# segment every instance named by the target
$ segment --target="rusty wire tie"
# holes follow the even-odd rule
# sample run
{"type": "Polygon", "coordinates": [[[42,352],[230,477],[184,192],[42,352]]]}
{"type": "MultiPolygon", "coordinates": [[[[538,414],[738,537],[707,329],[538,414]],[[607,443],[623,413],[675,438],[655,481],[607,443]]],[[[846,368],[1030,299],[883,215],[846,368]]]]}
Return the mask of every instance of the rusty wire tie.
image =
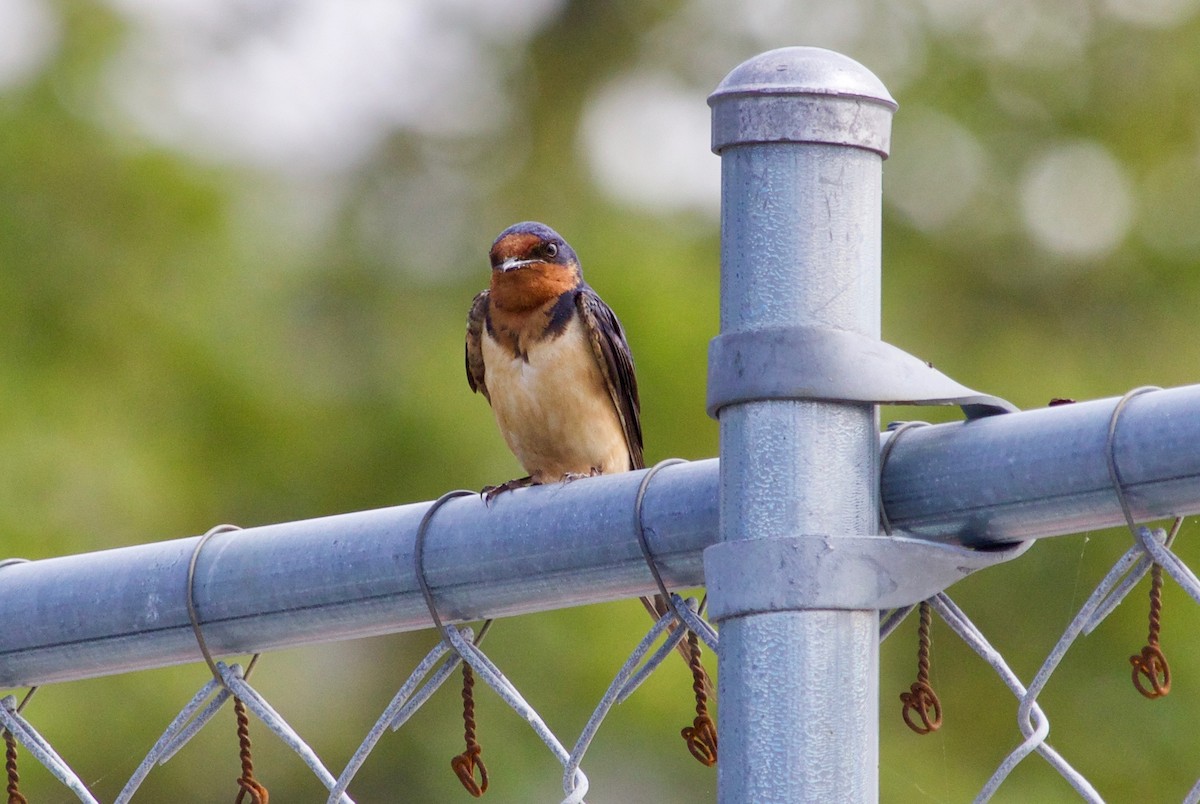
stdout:
{"type": "MultiPolygon", "coordinates": [[[[478,799],[488,790],[489,780],[487,769],[481,757],[482,749],[476,738],[475,708],[473,696],[474,674],[470,665],[445,634],[446,627],[438,611],[432,590],[425,575],[424,558],[425,543],[428,526],[437,510],[452,498],[473,495],[478,492],[463,490],[454,490],[445,493],[430,505],[419,523],[415,538],[414,551],[414,561],[416,577],[432,620],[441,640],[463,659],[462,664],[463,685],[462,690],[465,751],[451,759],[451,768],[467,792],[478,799]]],[[[479,646],[494,620],[486,619],[471,644],[479,646]]]]}
{"type": "Polygon", "coordinates": [[[1135,687],[1145,698],[1155,699],[1169,694],[1171,681],[1169,665],[1159,645],[1162,602],[1161,594],[1163,579],[1161,565],[1154,563],[1151,568],[1151,578],[1149,620],[1149,630],[1147,642],[1139,654],[1130,656],[1132,671],[1132,680],[1135,687]],[[1149,684],[1148,689],[1144,682],[1149,684]]]}
{"type": "MultiPolygon", "coordinates": [[[[1171,677],[1169,664],[1160,646],[1163,574],[1161,565],[1153,561],[1150,568],[1151,576],[1148,640],[1140,653],[1129,657],[1132,683],[1139,693],[1150,700],[1163,697],[1170,692],[1171,677]]],[[[1117,402],[1110,417],[1105,447],[1108,472],[1125,520],[1131,533],[1138,539],[1138,528],[1125,492],[1124,485],[1116,458],[1115,445],[1118,422],[1125,407],[1135,396],[1162,389],[1155,386],[1143,386],[1129,391],[1117,402]]],[[[1183,517],[1177,517],[1163,545],[1169,548],[1182,526],[1183,517]]]]}
{"type": "MultiPolygon", "coordinates": [[[[3,732],[5,747],[5,767],[7,778],[6,792],[8,804],[27,804],[27,799],[20,791],[19,787],[20,781],[17,762],[17,740],[10,730],[6,728],[3,732]]],[[[15,712],[19,715],[39,687],[32,686],[17,706],[15,712]]],[[[9,560],[3,563],[22,561],[24,559],[15,560],[9,560]]]]}
{"type": "Polygon", "coordinates": [[[685,741],[691,754],[700,762],[709,768],[717,764],[717,737],[716,728],[707,709],[706,674],[701,661],[701,652],[699,636],[689,628],[687,635],[687,643],[691,657],[690,665],[693,675],[693,688],[696,704],[696,716],[691,726],[681,729],[681,735],[685,741]]]}
{"type": "Polygon", "coordinates": [[[922,601],[919,605],[920,623],[918,633],[918,670],[917,679],[911,686],[909,692],[901,693],[899,697],[903,705],[902,716],[906,725],[914,732],[920,735],[928,734],[939,729],[942,723],[942,711],[939,699],[929,683],[932,613],[929,601],[922,601]],[[914,722],[914,714],[921,722],[914,722]]]}
{"type": "MultiPolygon", "coordinates": [[[[906,692],[900,693],[899,698],[903,705],[902,716],[905,723],[912,731],[920,735],[928,734],[939,729],[942,723],[942,710],[939,698],[929,682],[931,641],[932,609],[928,600],[919,603],[918,652],[918,668],[917,679],[906,692]]],[[[889,425],[892,434],[882,448],[880,462],[880,479],[895,446],[904,432],[929,423],[921,421],[907,421],[889,425]]],[[[882,490],[879,495],[880,503],[880,524],[886,535],[891,536],[893,532],[892,525],[882,501],[882,490]]]]}
{"type": "Polygon", "coordinates": [[[3,731],[5,746],[5,765],[7,777],[7,784],[6,788],[8,804],[27,804],[27,799],[19,791],[20,778],[17,763],[17,747],[15,738],[9,729],[3,731]]]}
{"type": "MultiPolygon", "coordinates": [[[[708,699],[712,683],[701,661],[701,649],[698,635],[688,627],[686,645],[681,643],[679,647],[692,673],[696,716],[691,725],[682,729],[680,733],[692,755],[705,766],[712,767],[717,763],[718,748],[716,727],[708,710],[708,699]]],[[[644,558],[658,588],[662,602],[659,606],[642,599],[649,609],[654,608],[657,618],[670,612],[678,625],[672,625],[667,633],[680,626],[687,628],[686,621],[677,607],[678,598],[669,592],[649,546],[643,516],[644,500],[651,480],[662,468],[687,462],[683,459],[669,458],[654,465],[642,478],[635,498],[634,517],[635,532],[644,558]]],[[[703,614],[706,597],[700,604],[697,613],[703,614]]]]}
{"type": "MultiPolygon", "coordinates": [[[[254,776],[251,741],[249,735],[249,722],[244,703],[230,688],[221,674],[208,646],[201,627],[194,594],[196,569],[201,552],[210,539],[219,534],[240,530],[239,525],[223,524],[212,528],[203,535],[197,543],[190,557],[187,574],[187,590],[186,601],[189,618],[199,649],[215,680],[232,695],[237,726],[241,774],[237,780],[239,791],[234,804],[242,804],[248,795],[250,804],[269,804],[269,792],[254,776]]],[[[261,654],[255,653],[247,665],[243,678],[248,679],[261,654]]]]}

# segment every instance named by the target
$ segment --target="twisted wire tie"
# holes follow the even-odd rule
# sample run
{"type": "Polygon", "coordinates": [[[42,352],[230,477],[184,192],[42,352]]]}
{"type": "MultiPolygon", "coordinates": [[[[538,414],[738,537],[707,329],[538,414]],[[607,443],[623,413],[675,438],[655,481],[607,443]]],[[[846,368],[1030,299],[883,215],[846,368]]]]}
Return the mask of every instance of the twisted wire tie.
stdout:
{"type": "Polygon", "coordinates": [[[1130,656],[1132,682],[1140,694],[1151,700],[1163,697],[1170,692],[1171,681],[1169,664],[1159,645],[1159,637],[1161,625],[1163,574],[1161,565],[1156,563],[1151,566],[1151,577],[1148,639],[1140,654],[1130,656]]]}
{"type": "MultiPolygon", "coordinates": [[[[1166,696],[1170,688],[1170,668],[1159,644],[1159,633],[1161,625],[1162,597],[1162,567],[1156,562],[1151,564],[1151,581],[1148,643],[1139,654],[1130,657],[1132,682],[1137,691],[1150,700],[1166,696]]],[[[1139,532],[1125,491],[1124,484],[1116,458],[1116,439],[1118,423],[1125,408],[1134,397],[1148,392],[1161,391],[1159,387],[1147,386],[1133,389],[1125,394],[1116,404],[1110,417],[1106,442],[1106,459],[1109,476],[1129,530],[1137,537],[1139,532]]],[[[1183,517],[1177,517],[1164,543],[1169,548],[1183,523],[1183,517]]]]}
{"type": "MultiPolygon", "coordinates": [[[[241,530],[237,525],[221,524],[210,529],[197,541],[190,558],[187,571],[187,592],[185,601],[194,636],[201,653],[215,680],[223,687],[232,693],[220,672],[204,636],[195,599],[195,586],[198,563],[203,548],[214,537],[220,534],[241,530]]],[[[251,804],[269,804],[269,791],[259,782],[254,779],[248,716],[243,702],[237,695],[233,695],[234,709],[237,722],[237,732],[242,773],[236,782],[240,788],[234,804],[241,804],[249,794],[251,804]]],[[[243,673],[243,679],[248,679],[260,655],[255,653],[243,673]]]]}
{"type": "MultiPolygon", "coordinates": [[[[711,680],[703,666],[698,636],[688,628],[686,657],[693,679],[697,715],[692,725],[680,731],[693,757],[709,768],[717,763],[717,736],[715,726],[707,710],[708,692],[711,687],[711,680]]],[[[656,619],[672,611],[676,621],[669,626],[670,632],[681,626],[687,628],[666,585],[649,544],[643,519],[643,505],[650,482],[657,473],[668,466],[685,463],[684,459],[668,458],[651,467],[639,484],[634,505],[634,528],[642,554],[659,590],[659,597],[652,603],[643,597],[643,602],[656,619]],[[663,606],[657,605],[660,599],[663,606]]],[[[703,601],[698,610],[703,611],[703,601]]]]}
{"type": "Polygon", "coordinates": [[[476,725],[474,715],[474,702],[473,698],[474,674],[470,665],[464,661],[462,665],[463,686],[462,693],[465,749],[463,753],[452,758],[450,763],[452,768],[465,789],[474,797],[479,798],[486,792],[489,783],[487,769],[481,758],[481,747],[476,739],[476,725]],[[478,770],[478,782],[476,778],[476,770],[478,770]]]}
{"type": "Polygon", "coordinates": [[[942,722],[942,713],[939,699],[929,683],[932,615],[931,607],[927,601],[922,601],[919,606],[920,620],[918,635],[918,670],[917,681],[912,684],[908,692],[901,693],[899,697],[903,705],[902,715],[905,723],[912,731],[920,735],[928,734],[939,729],[942,722]],[[914,715],[919,719],[919,723],[914,721],[914,715]]]}
{"type": "MultiPolygon", "coordinates": [[[[462,697],[463,701],[464,736],[466,747],[463,753],[452,758],[450,764],[459,781],[472,796],[479,798],[488,788],[488,776],[486,768],[480,757],[481,749],[475,737],[474,703],[473,698],[474,674],[466,658],[462,657],[463,685],[462,697]],[[479,781],[475,781],[478,768],[479,781]]],[[[424,560],[425,541],[429,524],[440,507],[455,497],[470,496],[476,493],[466,490],[453,490],[445,493],[430,505],[424,514],[418,526],[414,542],[414,566],[416,578],[435,628],[444,642],[453,649],[453,645],[446,638],[444,624],[437,609],[432,590],[425,575],[424,560]]],[[[474,639],[472,644],[479,646],[490,627],[493,620],[487,619],[474,639]]],[[[485,502],[489,499],[485,489],[485,502]]]]}
{"type": "Polygon", "coordinates": [[[686,742],[689,750],[696,759],[707,767],[713,767],[717,762],[718,756],[716,728],[707,710],[706,674],[701,661],[701,649],[698,635],[694,631],[688,630],[687,641],[689,648],[689,665],[693,675],[693,687],[696,703],[696,715],[692,725],[681,730],[681,735],[686,742]]]}
{"type": "Polygon", "coordinates": [[[6,749],[5,755],[6,759],[7,785],[8,804],[27,804],[27,800],[19,791],[20,778],[18,773],[17,760],[17,747],[15,738],[11,731],[5,729],[3,733],[6,749]]]}
{"type": "Polygon", "coordinates": [[[242,804],[248,794],[250,804],[268,804],[269,798],[269,791],[254,778],[251,741],[249,735],[249,721],[243,701],[234,695],[234,708],[237,724],[237,734],[239,742],[239,755],[242,773],[237,782],[240,789],[234,804],[242,804]]]}

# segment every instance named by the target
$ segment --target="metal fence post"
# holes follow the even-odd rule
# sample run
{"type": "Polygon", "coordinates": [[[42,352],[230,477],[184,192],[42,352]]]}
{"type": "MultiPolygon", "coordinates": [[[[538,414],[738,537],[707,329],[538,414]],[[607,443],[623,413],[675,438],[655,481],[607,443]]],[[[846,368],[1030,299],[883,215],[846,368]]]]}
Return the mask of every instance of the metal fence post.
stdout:
{"type": "MultiPolygon", "coordinates": [[[[878,339],[880,332],[881,163],[887,152],[895,103],[876,77],[850,58],[816,48],[785,48],[760,55],[735,68],[712,93],[713,149],[722,160],[721,334],[787,327],[848,330],[878,339]]],[[[720,637],[720,761],[718,799],[723,802],[865,802],[878,797],[878,612],[815,608],[747,611],[723,618],[720,637]]],[[[751,540],[801,536],[875,535],[878,531],[878,413],[875,405],[800,398],[776,398],[730,404],[720,409],[720,534],[723,548],[751,540]]],[[[755,576],[743,583],[783,589],[793,578],[755,576]]],[[[723,550],[724,574],[737,573],[738,550],[723,550]]]]}

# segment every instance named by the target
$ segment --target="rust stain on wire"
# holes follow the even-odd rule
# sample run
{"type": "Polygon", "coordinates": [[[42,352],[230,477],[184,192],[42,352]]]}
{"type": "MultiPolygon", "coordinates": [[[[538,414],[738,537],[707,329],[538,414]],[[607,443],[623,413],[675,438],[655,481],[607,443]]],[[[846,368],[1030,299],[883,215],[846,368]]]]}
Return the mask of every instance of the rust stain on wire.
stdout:
{"type": "Polygon", "coordinates": [[[1163,697],[1169,693],[1171,681],[1169,664],[1160,647],[1159,638],[1161,627],[1163,572],[1161,565],[1154,563],[1151,568],[1151,580],[1148,642],[1139,655],[1129,656],[1132,667],[1132,682],[1140,694],[1151,700],[1163,697]]]}
{"type": "Polygon", "coordinates": [[[269,804],[269,792],[263,785],[254,778],[251,741],[249,735],[249,722],[245,706],[241,699],[234,695],[234,709],[237,721],[237,734],[239,742],[239,756],[241,763],[242,773],[237,782],[240,789],[234,804],[242,804],[248,794],[250,804],[269,804]]]}
{"type": "Polygon", "coordinates": [[[486,767],[481,758],[481,747],[476,739],[476,728],[473,697],[474,675],[471,666],[464,661],[462,665],[463,683],[462,691],[465,749],[463,753],[452,758],[451,766],[463,786],[473,796],[479,799],[487,790],[489,781],[486,767]],[[478,770],[478,782],[475,778],[478,770]]]}
{"type": "Polygon", "coordinates": [[[681,730],[681,734],[693,756],[707,767],[715,766],[718,758],[716,729],[707,709],[708,697],[706,691],[708,682],[707,675],[701,662],[701,650],[698,636],[690,630],[687,636],[689,651],[689,665],[693,675],[693,690],[695,694],[697,715],[692,725],[681,730]]]}
{"type": "Polygon", "coordinates": [[[27,800],[19,791],[20,778],[18,773],[17,760],[17,747],[15,737],[7,728],[4,732],[7,780],[7,797],[8,804],[27,804],[27,800]]]}
{"type": "Polygon", "coordinates": [[[909,691],[899,695],[900,699],[903,704],[902,716],[907,726],[916,733],[922,735],[938,730],[942,722],[942,713],[939,699],[929,683],[931,638],[930,634],[932,617],[930,604],[923,601],[919,606],[920,616],[918,658],[918,680],[912,684],[909,691]]]}

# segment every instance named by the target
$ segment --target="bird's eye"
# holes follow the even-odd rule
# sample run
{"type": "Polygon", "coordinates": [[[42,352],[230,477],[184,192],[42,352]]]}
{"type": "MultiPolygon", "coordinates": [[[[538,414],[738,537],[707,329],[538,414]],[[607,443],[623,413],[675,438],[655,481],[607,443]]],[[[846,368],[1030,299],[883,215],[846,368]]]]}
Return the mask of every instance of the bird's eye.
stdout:
{"type": "Polygon", "coordinates": [[[551,242],[546,244],[544,248],[544,251],[547,257],[552,258],[556,257],[558,253],[558,248],[557,244],[551,242]]]}

